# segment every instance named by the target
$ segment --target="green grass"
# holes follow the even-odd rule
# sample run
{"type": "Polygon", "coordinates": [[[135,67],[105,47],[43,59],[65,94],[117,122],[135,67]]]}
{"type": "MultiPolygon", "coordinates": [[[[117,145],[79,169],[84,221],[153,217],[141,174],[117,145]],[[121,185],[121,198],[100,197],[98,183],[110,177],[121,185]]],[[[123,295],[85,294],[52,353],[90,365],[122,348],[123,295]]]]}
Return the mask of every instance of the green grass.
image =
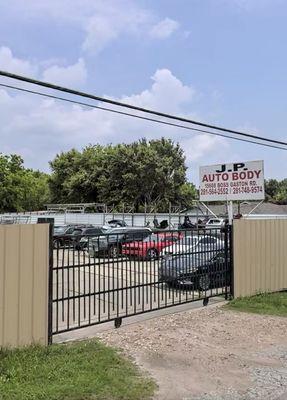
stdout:
{"type": "Polygon", "coordinates": [[[279,316],[283,316],[287,317],[287,291],[283,292],[260,294],[250,297],[244,297],[233,300],[227,305],[227,308],[234,310],[242,311],[261,314],[274,315],[279,316]]]}
{"type": "Polygon", "coordinates": [[[7,400],[112,400],[116,399],[133,400],[150,399],[157,385],[150,378],[143,376],[132,362],[124,358],[114,349],[107,347],[96,341],[86,341],[66,345],[62,344],[45,347],[28,347],[23,349],[9,350],[4,349],[0,350],[0,400],[7,400]]]}

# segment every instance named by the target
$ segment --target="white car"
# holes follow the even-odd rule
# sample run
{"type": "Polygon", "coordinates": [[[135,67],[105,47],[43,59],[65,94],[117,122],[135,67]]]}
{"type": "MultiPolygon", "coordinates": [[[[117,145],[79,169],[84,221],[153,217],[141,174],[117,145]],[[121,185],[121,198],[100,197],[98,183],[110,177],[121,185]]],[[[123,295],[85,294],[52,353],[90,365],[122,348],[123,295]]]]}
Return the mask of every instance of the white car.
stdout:
{"type": "Polygon", "coordinates": [[[222,218],[211,218],[206,222],[205,227],[206,228],[222,228],[225,224],[225,220],[222,218]]]}
{"type": "Polygon", "coordinates": [[[213,251],[217,252],[219,250],[224,249],[224,241],[217,237],[208,235],[193,235],[191,236],[186,236],[176,242],[172,245],[167,247],[162,250],[161,255],[162,256],[186,254],[198,252],[207,252],[211,253],[213,251]]]}

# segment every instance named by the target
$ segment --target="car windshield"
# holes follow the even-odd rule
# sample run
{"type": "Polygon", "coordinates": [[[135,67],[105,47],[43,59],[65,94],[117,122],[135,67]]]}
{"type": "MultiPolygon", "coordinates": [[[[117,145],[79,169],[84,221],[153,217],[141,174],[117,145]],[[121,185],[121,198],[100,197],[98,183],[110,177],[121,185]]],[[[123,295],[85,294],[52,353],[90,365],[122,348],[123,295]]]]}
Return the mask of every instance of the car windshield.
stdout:
{"type": "Polygon", "coordinates": [[[186,245],[195,246],[198,242],[198,238],[193,236],[186,236],[184,237],[177,242],[180,245],[186,245]]]}
{"type": "Polygon", "coordinates": [[[65,232],[67,228],[68,227],[62,226],[57,226],[59,227],[54,227],[54,233],[58,234],[65,233],[65,232]]]}

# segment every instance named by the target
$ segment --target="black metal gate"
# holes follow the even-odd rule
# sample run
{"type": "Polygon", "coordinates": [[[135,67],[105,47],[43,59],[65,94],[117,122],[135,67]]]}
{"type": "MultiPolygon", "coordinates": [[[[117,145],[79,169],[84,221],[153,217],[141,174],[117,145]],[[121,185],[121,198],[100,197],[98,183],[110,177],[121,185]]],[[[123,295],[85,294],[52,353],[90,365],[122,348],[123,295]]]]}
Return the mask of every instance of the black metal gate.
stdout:
{"type": "Polygon", "coordinates": [[[159,231],[152,232],[146,228],[122,228],[94,236],[64,235],[51,236],[50,243],[49,322],[49,340],[51,344],[53,335],[110,321],[115,321],[115,327],[120,326],[122,318],[190,302],[202,300],[206,306],[209,298],[217,296],[228,297],[232,292],[232,228],[228,226],[223,228],[159,231]]]}

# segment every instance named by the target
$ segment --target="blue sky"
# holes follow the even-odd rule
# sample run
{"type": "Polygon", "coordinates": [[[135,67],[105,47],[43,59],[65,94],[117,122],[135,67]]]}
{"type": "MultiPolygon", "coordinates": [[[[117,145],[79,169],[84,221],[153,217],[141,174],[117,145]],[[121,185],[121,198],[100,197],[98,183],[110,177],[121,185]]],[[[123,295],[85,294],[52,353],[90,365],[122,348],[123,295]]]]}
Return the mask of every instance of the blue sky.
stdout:
{"type": "MultiPolygon", "coordinates": [[[[0,68],[118,99],[145,107],[182,115],[196,119],[287,141],[285,122],[287,83],[287,24],[287,2],[283,0],[108,0],[104,1],[92,0],[0,0],[0,68]]],[[[145,136],[150,139],[165,136],[180,142],[186,153],[189,179],[197,183],[198,166],[206,164],[257,159],[265,159],[265,177],[286,178],[287,152],[196,134],[178,129],[163,127],[101,112],[12,92],[0,88],[0,131],[2,152],[22,154],[27,166],[48,171],[48,163],[58,152],[74,147],[80,148],[90,143],[108,143],[129,142],[145,136]]],[[[0,83],[8,83],[8,79],[0,78],[0,83]]]]}

